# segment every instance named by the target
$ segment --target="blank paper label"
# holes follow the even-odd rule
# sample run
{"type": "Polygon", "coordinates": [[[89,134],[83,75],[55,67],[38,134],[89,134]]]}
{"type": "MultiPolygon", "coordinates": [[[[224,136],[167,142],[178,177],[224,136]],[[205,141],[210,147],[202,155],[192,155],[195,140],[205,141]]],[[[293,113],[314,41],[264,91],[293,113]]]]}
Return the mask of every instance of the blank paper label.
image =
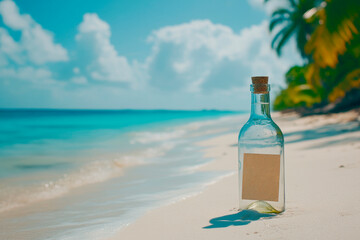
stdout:
{"type": "Polygon", "coordinates": [[[257,200],[278,201],[279,195],[279,186],[280,164],[280,155],[266,154],[256,154],[244,153],[243,169],[242,190],[242,199],[253,200],[257,200]]]}

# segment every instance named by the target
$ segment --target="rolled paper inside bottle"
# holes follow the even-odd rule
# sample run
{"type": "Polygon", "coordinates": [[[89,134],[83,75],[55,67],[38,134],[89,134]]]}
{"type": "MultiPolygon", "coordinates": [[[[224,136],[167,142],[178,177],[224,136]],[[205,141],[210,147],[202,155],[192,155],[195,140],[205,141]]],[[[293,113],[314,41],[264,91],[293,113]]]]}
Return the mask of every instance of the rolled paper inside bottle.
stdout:
{"type": "Polygon", "coordinates": [[[252,78],[252,83],[253,93],[258,94],[268,93],[269,92],[268,83],[268,76],[255,76],[253,77],[252,78]]]}

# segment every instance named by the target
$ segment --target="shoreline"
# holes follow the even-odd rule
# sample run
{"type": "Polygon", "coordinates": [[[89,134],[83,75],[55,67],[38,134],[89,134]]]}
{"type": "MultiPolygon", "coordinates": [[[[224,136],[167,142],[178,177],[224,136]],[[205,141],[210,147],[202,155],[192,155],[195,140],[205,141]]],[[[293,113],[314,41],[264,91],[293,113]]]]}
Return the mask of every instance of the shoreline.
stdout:
{"type": "Polygon", "coordinates": [[[204,157],[215,159],[199,169],[201,171],[233,171],[232,175],[224,177],[215,183],[209,185],[199,194],[189,197],[184,200],[149,211],[133,223],[122,229],[109,239],[140,239],[144,238],[157,239],[240,239],[244,237],[251,239],[354,239],[360,234],[357,226],[360,221],[360,206],[358,202],[360,195],[358,188],[360,181],[359,171],[360,167],[360,160],[353,158],[360,154],[360,135],[358,110],[339,114],[312,116],[300,118],[293,114],[275,114],[275,121],[283,131],[285,136],[286,198],[286,211],[274,217],[259,215],[242,216],[238,214],[237,209],[238,194],[237,189],[237,133],[225,134],[199,143],[204,149],[204,157]]]}
{"type": "MultiPolygon", "coordinates": [[[[122,143],[128,141],[128,149],[111,149],[107,151],[88,149],[84,150],[80,149],[74,156],[71,156],[71,163],[65,161],[61,157],[57,157],[50,156],[53,162],[40,162],[37,157],[32,156],[27,158],[27,162],[21,162],[16,165],[17,169],[29,171],[23,175],[19,173],[2,178],[3,182],[0,186],[17,188],[10,193],[27,192],[23,195],[29,197],[28,193],[34,193],[34,195],[47,195],[44,199],[27,200],[13,206],[3,206],[6,202],[0,202],[0,213],[7,212],[43,201],[54,199],[72,193],[74,189],[81,187],[86,187],[95,183],[101,183],[122,176],[124,171],[135,166],[146,164],[146,160],[161,156],[173,148],[170,144],[162,144],[162,142],[172,141],[187,135],[190,130],[197,130],[196,127],[191,127],[191,125],[200,125],[210,122],[216,122],[225,117],[231,117],[234,115],[227,115],[214,118],[197,119],[190,121],[187,119],[181,119],[185,122],[173,122],[173,120],[166,122],[164,128],[164,123],[149,123],[154,124],[155,130],[149,131],[141,125],[136,129],[121,133],[120,137],[113,137],[105,141],[109,142],[122,143]],[[35,184],[27,186],[22,189],[21,182],[31,182],[35,184]],[[45,191],[55,191],[59,191],[59,194],[52,196],[45,191]],[[93,176],[87,180],[86,175],[93,176]],[[94,176],[100,178],[94,180],[94,176]],[[76,164],[70,166],[74,161],[76,164]],[[58,166],[64,168],[56,169],[58,166]],[[33,174],[37,170],[38,174],[33,174]],[[103,174],[98,173],[102,170],[103,174]],[[72,185],[74,182],[79,184],[72,185]],[[59,189],[65,189],[60,192],[59,189]],[[135,148],[136,144],[139,148],[135,148]],[[48,174],[50,171],[52,175],[48,174]],[[69,186],[65,185],[66,182],[69,186]]],[[[12,202],[21,197],[11,196],[12,202]]],[[[4,200],[2,199],[6,194],[0,195],[0,200],[4,200]]],[[[10,109],[12,112],[17,110],[10,109]]]]}
{"type": "MultiPolygon", "coordinates": [[[[53,239],[76,239],[80,238],[99,239],[112,235],[120,226],[124,226],[142,216],[146,211],[187,198],[203,190],[210,180],[215,181],[224,173],[212,172],[201,172],[200,168],[212,159],[202,158],[201,145],[195,144],[199,141],[229,130],[229,127],[223,129],[222,125],[231,126],[230,122],[234,122],[243,116],[237,114],[217,117],[207,117],[203,119],[197,119],[172,122],[165,125],[159,123],[156,128],[137,129],[129,132],[129,146],[133,144],[142,151],[130,148],[128,152],[111,157],[111,154],[103,155],[93,166],[92,162],[84,164],[87,168],[80,166],[76,169],[59,177],[41,184],[25,186],[17,191],[3,191],[1,196],[7,197],[0,202],[0,211],[2,206],[9,207],[0,213],[0,223],[7,231],[0,233],[1,238],[14,238],[53,239]],[[69,224],[64,232],[63,221],[72,221],[75,217],[73,212],[77,212],[76,218],[81,227],[69,224]],[[113,177],[108,174],[114,172],[118,175],[113,177]],[[14,231],[20,226],[24,231],[14,231]],[[18,202],[21,204],[12,206],[18,202]]],[[[20,183],[27,181],[15,179],[20,183]]]]}

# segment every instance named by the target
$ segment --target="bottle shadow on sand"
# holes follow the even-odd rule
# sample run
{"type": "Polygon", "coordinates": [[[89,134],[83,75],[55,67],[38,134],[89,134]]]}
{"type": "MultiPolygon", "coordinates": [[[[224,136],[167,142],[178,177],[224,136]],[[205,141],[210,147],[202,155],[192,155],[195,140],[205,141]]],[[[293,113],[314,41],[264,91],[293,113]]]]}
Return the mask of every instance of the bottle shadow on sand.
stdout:
{"type": "Polygon", "coordinates": [[[219,217],[213,218],[209,221],[211,225],[203,227],[204,229],[219,228],[223,228],[231,226],[237,226],[246,225],[253,221],[259,220],[261,218],[270,218],[276,216],[276,214],[262,213],[260,213],[254,210],[242,210],[240,212],[219,217]]]}

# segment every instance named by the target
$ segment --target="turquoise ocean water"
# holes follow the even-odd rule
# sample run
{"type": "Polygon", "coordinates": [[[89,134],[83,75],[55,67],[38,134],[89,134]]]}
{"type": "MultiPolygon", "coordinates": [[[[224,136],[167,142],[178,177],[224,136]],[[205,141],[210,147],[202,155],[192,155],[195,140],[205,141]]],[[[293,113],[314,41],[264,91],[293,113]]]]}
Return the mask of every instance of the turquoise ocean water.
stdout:
{"type": "Polygon", "coordinates": [[[93,110],[0,110],[0,227],[0,239],[101,239],[112,234],[120,228],[130,223],[150,209],[178,200],[199,191],[207,184],[229,173],[225,172],[211,172],[197,171],[198,167],[212,160],[204,158],[196,142],[224,132],[236,132],[246,119],[244,115],[238,112],[216,111],[193,111],[93,110]]]}

